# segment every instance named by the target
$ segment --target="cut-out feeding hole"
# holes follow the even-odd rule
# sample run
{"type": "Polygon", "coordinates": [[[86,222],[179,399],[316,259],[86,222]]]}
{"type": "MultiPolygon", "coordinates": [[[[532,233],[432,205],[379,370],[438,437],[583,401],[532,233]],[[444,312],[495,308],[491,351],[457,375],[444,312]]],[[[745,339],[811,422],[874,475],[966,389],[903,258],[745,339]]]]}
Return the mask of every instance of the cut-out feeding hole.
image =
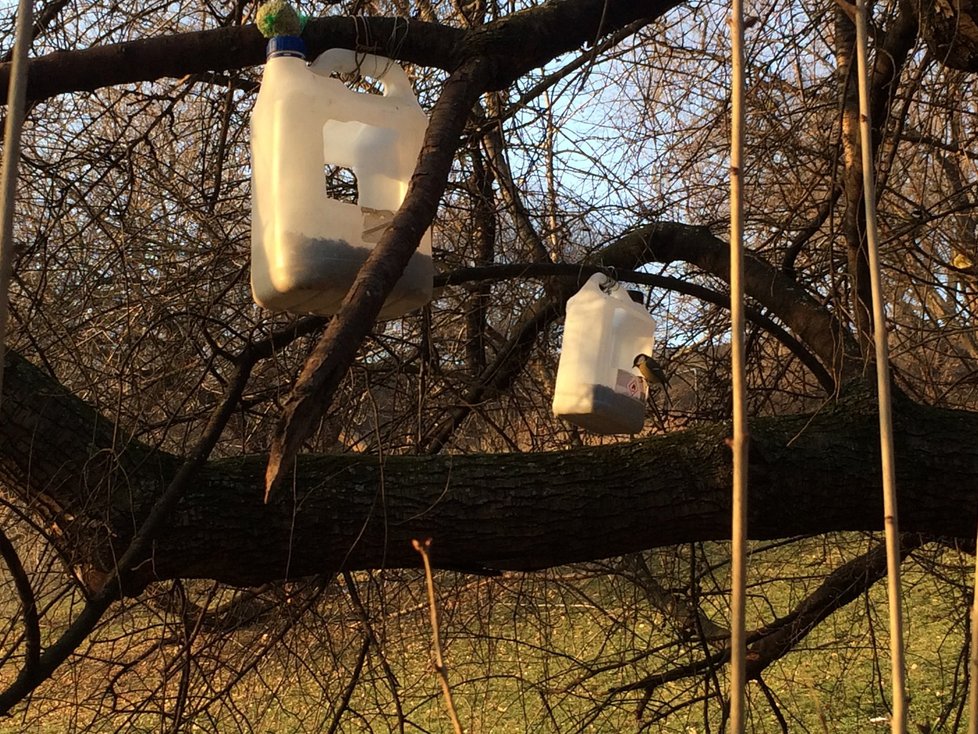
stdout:
{"type": "Polygon", "coordinates": [[[384,87],[380,81],[372,77],[366,76],[361,76],[358,81],[359,81],[355,88],[359,92],[372,95],[383,95],[384,87]]]}
{"type": "Polygon", "coordinates": [[[365,94],[381,96],[384,92],[384,86],[380,79],[370,76],[364,75],[358,72],[347,73],[333,72],[330,77],[338,79],[344,83],[349,88],[360,93],[365,94]]]}
{"type": "Polygon", "coordinates": [[[359,199],[357,178],[351,168],[326,163],[324,167],[326,194],[329,198],[348,203],[357,204],[359,199]]]}

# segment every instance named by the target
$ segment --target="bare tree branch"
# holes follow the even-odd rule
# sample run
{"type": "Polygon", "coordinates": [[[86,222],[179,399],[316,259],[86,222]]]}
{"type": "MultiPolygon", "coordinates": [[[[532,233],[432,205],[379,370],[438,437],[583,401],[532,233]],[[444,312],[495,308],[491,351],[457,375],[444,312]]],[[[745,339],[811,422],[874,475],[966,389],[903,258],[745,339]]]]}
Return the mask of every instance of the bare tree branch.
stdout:
{"type": "Polygon", "coordinates": [[[449,78],[433,110],[418,165],[410,183],[404,202],[378,244],[372,251],[347,294],[339,311],[309,357],[295,386],[270,449],[265,492],[266,498],[290,466],[301,444],[311,434],[354,358],[357,348],[373,325],[385,300],[403,271],[434,216],[466,121],[472,106],[483,91],[486,78],[485,61],[477,60],[463,66],[449,78]]]}
{"type": "Polygon", "coordinates": [[[41,640],[37,604],[31,583],[15,548],[5,533],[0,529],[0,553],[14,581],[20,601],[24,623],[25,657],[20,676],[31,679],[37,675],[41,650],[41,640]]]}

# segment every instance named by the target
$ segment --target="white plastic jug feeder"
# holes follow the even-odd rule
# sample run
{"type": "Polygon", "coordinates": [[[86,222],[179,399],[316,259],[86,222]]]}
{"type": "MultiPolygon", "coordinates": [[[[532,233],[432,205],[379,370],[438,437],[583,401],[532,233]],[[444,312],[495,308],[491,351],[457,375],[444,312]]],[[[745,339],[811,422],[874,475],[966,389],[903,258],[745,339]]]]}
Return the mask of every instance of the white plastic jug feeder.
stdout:
{"type": "MultiPolygon", "coordinates": [[[[255,302],[270,309],[324,315],[335,314],[359,270],[402,203],[422,145],[427,119],[402,68],[388,59],[341,49],[327,50],[310,65],[306,64],[301,39],[284,36],[272,39],[260,89],[252,115],[252,252],[251,283],[255,302]],[[357,202],[345,202],[326,196],[326,170],[349,169],[356,178],[357,202]],[[329,74],[356,72],[376,80],[383,86],[383,95],[355,92],[329,74]]],[[[381,319],[396,318],[430,301],[433,273],[430,230],[424,237],[379,314],[381,319]]]]}
{"type": "Polygon", "coordinates": [[[655,322],[644,306],[633,301],[626,290],[602,274],[594,274],[567,303],[563,338],[556,379],[553,407],[555,415],[592,432],[603,434],[632,434],[643,428],[648,388],[647,384],[633,364],[638,354],[651,355],[653,350],[655,322]]]}

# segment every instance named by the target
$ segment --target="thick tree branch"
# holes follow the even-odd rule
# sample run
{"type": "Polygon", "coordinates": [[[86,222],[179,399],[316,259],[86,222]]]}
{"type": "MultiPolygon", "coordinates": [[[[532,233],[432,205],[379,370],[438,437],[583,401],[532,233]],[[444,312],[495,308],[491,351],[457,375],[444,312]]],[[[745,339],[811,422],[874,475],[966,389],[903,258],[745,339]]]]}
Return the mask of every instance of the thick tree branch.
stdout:
{"type": "Polygon", "coordinates": [[[912,11],[920,13],[920,28],[921,36],[931,53],[947,67],[971,73],[978,71],[978,4],[973,0],[956,0],[952,2],[942,2],[938,0],[926,0],[918,4],[907,0],[903,0],[903,5],[912,11]]]}
{"type": "MultiPolygon", "coordinates": [[[[653,3],[635,3],[630,0],[564,0],[525,11],[468,31],[402,17],[329,17],[311,21],[302,33],[311,56],[333,46],[385,54],[401,61],[452,71],[475,58],[492,60],[486,72],[486,89],[501,89],[530,70],[544,65],[558,55],[575,50],[586,43],[593,43],[639,19],[654,19],[679,4],[678,0],[659,0],[653,3]]],[[[66,92],[89,91],[108,86],[218,71],[229,71],[263,64],[265,41],[251,24],[101,46],[85,50],[57,52],[32,60],[27,89],[28,100],[42,100],[66,92]]],[[[5,98],[11,65],[0,63],[0,98],[5,98]]]]}
{"type": "MultiPolygon", "coordinates": [[[[157,542],[154,570],[159,576],[205,576],[253,585],[288,574],[301,576],[320,571],[417,565],[410,539],[431,536],[439,545],[438,563],[455,569],[533,569],[685,542],[726,538],[729,533],[729,451],[724,443],[729,428],[717,424],[638,442],[553,453],[482,456],[388,457],[383,461],[343,456],[299,456],[293,485],[263,510],[257,491],[264,457],[212,463],[157,542]]],[[[877,426],[874,404],[868,396],[813,416],[756,420],[753,426],[750,531],[753,539],[783,537],[837,530],[873,530],[881,527],[877,426]]],[[[903,403],[897,410],[901,525],[908,531],[969,538],[976,522],[976,501],[972,488],[978,476],[978,449],[962,445],[960,438],[978,431],[978,416],[903,403]]]]}
{"type": "MultiPolygon", "coordinates": [[[[560,293],[562,299],[560,306],[583,285],[588,278],[595,273],[607,273],[626,283],[636,283],[679,293],[725,308],[730,308],[730,297],[700,285],[666,275],[622,269],[626,266],[558,263],[540,263],[518,264],[512,263],[508,265],[489,265],[484,267],[462,268],[435,277],[436,286],[457,285],[474,281],[478,282],[512,278],[538,278],[556,277],[564,280],[564,285],[560,293]]],[[[835,380],[808,349],[778,324],[756,309],[748,307],[745,311],[748,320],[766,331],[783,344],[808,368],[829,394],[835,391],[835,380]]],[[[683,224],[674,224],[678,227],[696,228],[683,224]]],[[[552,322],[553,317],[537,330],[552,322]]]]}
{"type": "MultiPolygon", "coordinates": [[[[642,284],[686,294],[724,308],[729,308],[729,296],[698,285],[667,276],[620,269],[611,264],[618,261],[625,252],[612,244],[606,253],[599,253],[593,260],[604,265],[586,264],[540,263],[499,265],[461,269],[436,277],[436,285],[455,285],[467,282],[506,278],[531,278],[535,277],[559,279],[551,297],[533,304],[522,317],[510,340],[465,394],[460,406],[450,411],[450,415],[429,432],[423,443],[424,453],[436,453],[443,449],[453,433],[489,393],[505,391],[521,371],[539,334],[543,332],[561,316],[567,299],[595,272],[604,272],[624,282],[642,284]]],[[[788,348],[812,373],[827,392],[832,393],[836,387],[835,379],[808,349],[778,324],[756,309],[746,308],[747,318],[772,335],[788,348]]],[[[689,227],[694,233],[702,233],[698,228],[689,227]]],[[[673,224],[681,228],[689,225],[673,224]]]]}
{"type": "MultiPolygon", "coordinates": [[[[886,547],[881,544],[865,554],[839,566],[828,575],[818,588],[806,597],[784,617],[748,633],[747,679],[760,680],[764,670],[793,649],[824,620],[865,593],[887,574],[886,547]]],[[[642,679],[611,689],[612,694],[643,689],[649,694],[662,685],[696,675],[729,662],[729,649],[724,649],[692,662],[650,675],[642,679]]],[[[920,536],[905,536],[901,548],[901,559],[905,559],[914,549],[920,547],[924,541],[920,536]]]]}
{"type": "Polygon", "coordinates": [[[641,3],[630,0],[566,0],[562,2],[550,2],[512,15],[474,31],[466,43],[467,53],[480,55],[493,60],[493,72],[489,90],[503,89],[531,69],[543,66],[560,54],[575,51],[582,45],[597,43],[605,36],[641,19],[651,22],[681,4],[678,0],[647,0],[641,3]]]}
{"type": "MultiPolygon", "coordinates": [[[[858,347],[849,331],[834,315],[818,302],[793,279],[757,256],[748,253],[745,259],[745,284],[747,295],[770,310],[796,334],[818,357],[840,384],[861,371],[858,347]]],[[[635,230],[619,239],[606,253],[605,257],[617,256],[622,267],[634,268],[646,262],[688,262],[723,280],[729,279],[729,251],[726,244],[706,228],[670,222],[659,222],[635,230]]]]}
{"type": "MultiPolygon", "coordinates": [[[[159,455],[135,442],[121,450],[118,462],[115,457],[116,432],[107,420],[11,352],[7,358],[17,368],[8,371],[3,386],[4,398],[23,392],[29,386],[43,394],[42,404],[53,406],[43,425],[52,435],[35,436],[39,421],[34,403],[24,410],[24,401],[3,400],[3,426],[9,433],[9,443],[17,447],[8,466],[6,456],[0,457],[0,477],[9,472],[14,486],[20,488],[20,478],[31,475],[33,466],[39,463],[40,442],[61,442],[66,455],[76,462],[86,453],[101,457],[92,467],[99,484],[113,485],[115,481],[125,478],[124,492],[112,493],[129,498],[130,515],[106,513],[105,506],[97,502],[94,516],[86,511],[81,518],[57,508],[57,518],[70,526],[97,522],[107,540],[70,544],[75,553],[89,552],[88,564],[100,570],[101,582],[69,625],[41,654],[36,656],[0,694],[0,715],[8,711],[51,675],[92,632],[110,605],[121,595],[141,591],[149,577],[138,569],[152,559],[154,541],[189,485],[196,479],[222,434],[241,397],[254,363],[264,354],[265,348],[289,337],[279,332],[263,343],[252,346],[241,355],[223,401],[215,407],[200,439],[178,469],[172,456],[159,455]],[[50,416],[67,419],[71,425],[55,425],[50,416]],[[156,485],[148,494],[138,490],[140,485],[156,485]],[[113,539],[124,541],[120,549],[112,551],[113,539]],[[92,447],[88,440],[92,435],[99,443],[92,447]],[[81,432],[63,433],[70,428],[82,428],[81,432]],[[108,515],[108,528],[101,516],[108,515]],[[83,430],[87,423],[90,433],[83,430]]],[[[59,453],[47,460],[63,476],[57,487],[62,490],[77,481],[72,504],[80,504],[89,499],[87,462],[80,464],[80,477],[64,476],[65,465],[59,453]]]]}
{"type": "MultiPolygon", "coordinates": [[[[549,288],[550,296],[532,306],[514,331],[515,335],[466,393],[462,405],[431,431],[423,443],[426,453],[438,453],[487,392],[506,390],[520,372],[537,336],[562,315],[565,302],[594,271],[612,272],[626,281],[674,290],[728,308],[730,298],[699,285],[664,276],[626,272],[651,262],[685,261],[697,266],[724,280],[729,279],[728,247],[705,228],[673,222],[660,222],[627,234],[581,265],[538,263],[522,265],[513,264],[460,270],[441,276],[439,286],[498,276],[506,277],[565,276],[549,288]]],[[[837,387],[836,378],[830,371],[847,360],[854,365],[855,343],[847,343],[845,329],[829,312],[803,291],[794,279],[779,272],[758,257],[748,256],[749,294],[760,301],[794,329],[804,329],[803,336],[809,339],[817,338],[821,351],[816,352],[822,363],[801,343],[768,317],[754,309],[747,309],[748,317],[783,343],[807,366],[826,391],[831,392],[837,387]]]]}
{"type": "MultiPolygon", "coordinates": [[[[26,666],[12,683],[0,693],[0,714],[5,713],[51,675],[91,633],[113,601],[121,594],[142,590],[145,581],[138,578],[137,568],[149,559],[154,541],[190,483],[194,480],[214,449],[240,399],[255,359],[245,356],[239,363],[223,401],[215,407],[201,438],[167,483],[162,491],[154,494],[147,513],[141,513],[136,531],[131,534],[130,523],[114,529],[109,535],[131,538],[119,555],[113,554],[113,564],[107,567],[103,584],[86,602],[84,607],[63,632],[38,658],[34,665],[26,666]]],[[[112,459],[103,462],[106,477],[118,477],[119,473],[112,459]]],[[[79,412],[80,401],[70,401],[79,412]]],[[[21,365],[21,375],[30,373],[21,365]]],[[[4,392],[9,392],[5,383],[4,392]]]]}
{"type": "MultiPolygon", "coordinates": [[[[339,570],[418,565],[411,539],[431,536],[439,545],[438,563],[448,568],[532,569],[692,541],[722,539],[729,535],[729,451],[724,443],[729,427],[721,423],[640,441],[554,453],[423,457],[299,456],[293,483],[265,507],[260,496],[265,456],[210,461],[186,490],[155,539],[150,562],[133,559],[132,589],[155,578],[201,577],[245,585],[339,570]]],[[[812,416],[757,419],[752,427],[751,536],[760,539],[842,530],[872,530],[881,527],[876,409],[872,395],[854,394],[812,416]]],[[[978,432],[978,414],[921,406],[903,399],[895,408],[902,527],[909,532],[970,539],[978,514],[973,488],[978,480],[978,447],[963,439],[978,432]]],[[[37,423],[34,411],[78,413],[81,403],[32,367],[10,354],[0,417],[0,467],[13,491],[24,490],[11,469],[17,465],[17,446],[37,423]],[[7,396],[39,389],[43,396],[14,405],[7,396]]],[[[166,482],[148,465],[128,477],[135,506],[147,507],[162,492],[166,482]]],[[[38,472],[61,460],[40,446],[33,459],[38,472]]],[[[97,454],[84,435],[72,432],[74,442],[97,454]]],[[[75,476],[75,490],[86,492],[84,476],[75,476]]],[[[105,555],[90,547],[94,564],[105,555]]],[[[116,531],[133,526],[131,515],[116,531]]]]}
{"type": "MultiPolygon", "coordinates": [[[[66,92],[89,91],[112,85],[151,81],[167,77],[176,78],[199,73],[236,70],[265,63],[265,41],[253,25],[228,27],[184,34],[150,38],[74,51],[56,52],[31,60],[27,91],[28,99],[38,101],[66,92]]],[[[361,17],[331,17],[311,21],[303,33],[311,57],[331,47],[367,50],[391,55],[400,60],[431,67],[449,69],[456,63],[454,48],[464,35],[462,31],[441,25],[403,18],[361,17]],[[394,42],[397,46],[388,48],[386,42],[394,42]]],[[[0,94],[5,100],[11,64],[0,64],[0,94]]]]}
{"type": "MultiPolygon", "coordinates": [[[[867,553],[840,566],[830,573],[814,592],[810,594],[792,610],[790,614],[758,631],[758,638],[748,651],[747,667],[748,677],[758,680],[765,669],[789,652],[830,615],[860,597],[887,574],[886,547],[880,544],[867,553]]],[[[901,541],[900,556],[902,560],[923,543],[922,536],[905,535],[901,541]]]]}

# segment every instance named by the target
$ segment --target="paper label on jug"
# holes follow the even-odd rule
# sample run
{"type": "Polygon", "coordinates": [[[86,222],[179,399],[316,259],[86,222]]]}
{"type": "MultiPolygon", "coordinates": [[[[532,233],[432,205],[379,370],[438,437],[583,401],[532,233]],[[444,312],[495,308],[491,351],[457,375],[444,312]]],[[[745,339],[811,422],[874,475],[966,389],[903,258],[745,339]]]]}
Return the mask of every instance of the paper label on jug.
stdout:
{"type": "Polygon", "coordinates": [[[637,400],[643,399],[644,395],[644,380],[639,376],[637,376],[625,370],[618,369],[616,382],[614,388],[616,393],[622,394],[637,400]]]}

